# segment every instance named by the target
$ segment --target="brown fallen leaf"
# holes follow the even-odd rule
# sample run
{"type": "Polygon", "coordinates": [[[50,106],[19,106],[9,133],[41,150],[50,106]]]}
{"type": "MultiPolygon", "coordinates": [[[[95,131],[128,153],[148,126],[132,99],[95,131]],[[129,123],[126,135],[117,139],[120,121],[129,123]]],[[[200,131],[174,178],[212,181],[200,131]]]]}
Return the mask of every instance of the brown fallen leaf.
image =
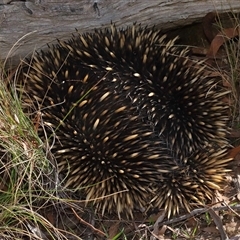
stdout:
{"type": "Polygon", "coordinates": [[[111,239],[119,233],[119,229],[120,221],[117,221],[113,223],[110,227],[108,231],[108,237],[109,235],[108,239],[111,239]]]}
{"type": "Polygon", "coordinates": [[[202,229],[204,231],[208,233],[218,233],[218,231],[216,227],[217,226],[209,226],[211,227],[206,227],[202,229]]]}
{"type": "Polygon", "coordinates": [[[235,158],[240,151],[240,145],[234,148],[229,151],[229,157],[235,158]]]}
{"type": "Polygon", "coordinates": [[[230,28],[224,29],[215,36],[211,43],[210,47],[206,56],[209,58],[215,58],[218,51],[221,46],[230,39],[235,38],[233,37],[239,36],[240,30],[239,26],[234,28],[230,28]]]}

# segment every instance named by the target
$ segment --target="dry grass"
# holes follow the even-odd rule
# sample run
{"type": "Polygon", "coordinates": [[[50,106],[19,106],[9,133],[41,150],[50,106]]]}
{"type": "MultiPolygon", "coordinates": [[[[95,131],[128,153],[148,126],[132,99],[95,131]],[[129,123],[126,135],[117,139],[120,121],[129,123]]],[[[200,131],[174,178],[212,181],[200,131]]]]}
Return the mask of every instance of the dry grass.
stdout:
{"type": "Polygon", "coordinates": [[[69,239],[69,235],[73,239],[80,239],[77,235],[67,231],[63,228],[57,228],[53,217],[54,214],[59,215],[59,211],[63,216],[66,208],[73,204],[63,197],[61,190],[61,184],[58,183],[58,176],[53,158],[37,135],[36,128],[27,116],[23,112],[22,104],[16,93],[14,83],[11,87],[6,87],[6,83],[7,77],[2,67],[0,83],[0,150],[1,154],[0,167],[0,239],[69,239]]]}

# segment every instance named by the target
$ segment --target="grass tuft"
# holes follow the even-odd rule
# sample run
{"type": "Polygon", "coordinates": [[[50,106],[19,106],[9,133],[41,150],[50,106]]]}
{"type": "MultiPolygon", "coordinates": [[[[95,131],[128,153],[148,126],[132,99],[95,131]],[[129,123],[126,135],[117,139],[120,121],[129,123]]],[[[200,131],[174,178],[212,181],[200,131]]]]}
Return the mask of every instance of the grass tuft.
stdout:
{"type": "Polygon", "coordinates": [[[0,146],[0,239],[69,239],[68,235],[75,239],[80,239],[80,238],[59,228],[56,228],[54,220],[50,221],[54,215],[53,206],[57,206],[56,212],[61,212],[61,206],[68,205],[67,200],[59,197],[57,176],[55,164],[49,161],[50,157],[37,134],[36,128],[26,114],[23,113],[23,108],[22,103],[16,93],[14,85],[8,86],[6,84],[7,75],[0,64],[0,146]],[[48,208],[48,213],[45,212],[48,208]]]}

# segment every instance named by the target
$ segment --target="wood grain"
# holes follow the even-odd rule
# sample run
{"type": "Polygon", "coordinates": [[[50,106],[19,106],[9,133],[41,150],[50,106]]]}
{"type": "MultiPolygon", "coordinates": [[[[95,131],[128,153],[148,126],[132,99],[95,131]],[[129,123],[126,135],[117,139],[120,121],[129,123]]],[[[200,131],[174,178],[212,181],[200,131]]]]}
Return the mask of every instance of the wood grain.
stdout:
{"type": "Polygon", "coordinates": [[[18,62],[20,58],[32,53],[36,49],[43,48],[48,43],[53,42],[58,38],[63,39],[68,38],[77,28],[79,32],[91,31],[95,28],[110,26],[112,20],[117,26],[122,27],[132,24],[134,22],[140,22],[144,25],[156,25],[163,29],[183,26],[196,21],[200,21],[205,14],[214,10],[221,12],[229,11],[240,12],[240,0],[157,0],[72,0],[68,1],[64,0],[40,0],[22,1],[0,0],[0,59],[4,60],[7,59],[9,64],[14,65],[18,62]]]}

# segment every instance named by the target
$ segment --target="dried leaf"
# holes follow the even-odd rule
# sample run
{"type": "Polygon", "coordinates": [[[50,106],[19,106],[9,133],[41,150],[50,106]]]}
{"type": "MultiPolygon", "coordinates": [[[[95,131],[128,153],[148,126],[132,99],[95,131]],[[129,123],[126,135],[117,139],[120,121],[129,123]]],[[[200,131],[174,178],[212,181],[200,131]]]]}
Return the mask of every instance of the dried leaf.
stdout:
{"type": "Polygon", "coordinates": [[[240,145],[234,148],[229,151],[229,157],[235,158],[240,151],[240,145]]]}
{"type": "Polygon", "coordinates": [[[117,221],[115,222],[110,226],[108,234],[109,235],[109,239],[111,239],[119,233],[119,227],[120,221],[117,221]]]}
{"type": "Polygon", "coordinates": [[[225,29],[221,32],[216,35],[211,43],[210,48],[206,56],[210,58],[215,58],[217,53],[219,49],[225,42],[234,37],[239,36],[240,28],[238,27],[234,28],[231,28],[225,29]]]}

